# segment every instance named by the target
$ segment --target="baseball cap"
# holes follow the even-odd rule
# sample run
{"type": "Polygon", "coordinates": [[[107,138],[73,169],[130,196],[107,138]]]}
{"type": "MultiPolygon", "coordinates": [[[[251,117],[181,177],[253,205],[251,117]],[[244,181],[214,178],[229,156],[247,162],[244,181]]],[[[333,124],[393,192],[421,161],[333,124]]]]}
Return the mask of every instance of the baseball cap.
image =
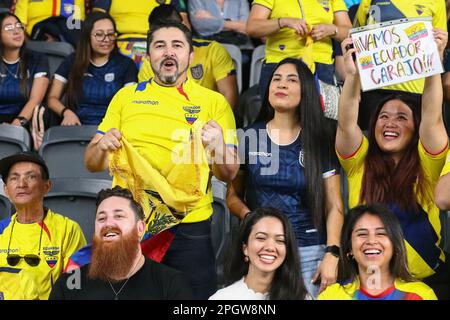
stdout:
{"type": "Polygon", "coordinates": [[[49,171],[47,166],[45,162],[39,154],[35,152],[29,151],[23,151],[10,156],[8,156],[0,160],[0,174],[4,183],[5,183],[11,167],[15,164],[19,162],[30,162],[35,163],[41,166],[46,174],[47,178],[49,177],[49,171]]]}

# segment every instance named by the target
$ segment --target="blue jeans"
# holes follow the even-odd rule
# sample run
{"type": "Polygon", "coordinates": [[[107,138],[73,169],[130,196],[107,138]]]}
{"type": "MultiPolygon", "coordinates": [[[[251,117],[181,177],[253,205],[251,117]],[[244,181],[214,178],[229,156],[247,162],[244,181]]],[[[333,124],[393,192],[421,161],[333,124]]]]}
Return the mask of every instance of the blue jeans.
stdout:
{"type": "Polygon", "coordinates": [[[312,245],[314,246],[300,247],[298,249],[300,255],[301,269],[302,277],[305,284],[306,288],[309,293],[313,298],[317,298],[318,292],[320,285],[320,281],[317,285],[310,283],[316,272],[318,267],[323,259],[325,252],[325,245],[312,245]]]}
{"type": "Polygon", "coordinates": [[[190,281],[194,299],[198,299],[207,300],[210,296],[216,292],[217,281],[215,263],[215,258],[211,241],[211,235],[210,220],[194,223],[183,223],[179,225],[174,238],[169,248],[164,257],[162,263],[184,273],[190,281]]]}

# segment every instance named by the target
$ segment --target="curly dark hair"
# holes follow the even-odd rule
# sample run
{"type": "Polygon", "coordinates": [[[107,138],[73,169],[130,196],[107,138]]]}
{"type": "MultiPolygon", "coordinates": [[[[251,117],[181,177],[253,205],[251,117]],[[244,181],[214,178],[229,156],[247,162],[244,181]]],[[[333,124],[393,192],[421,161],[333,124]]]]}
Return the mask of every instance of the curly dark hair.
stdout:
{"type": "Polygon", "coordinates": [[[136,221],[143,220],[145,219],[145,216],[142,207],[134,198],[130,190],[123,188],[119,186],[116,186],[111,189],[102,189],[98,194],[96,200],[96,212],[100,204],[106,199],[112,197],[121,197],[130,200],[130,207],[135,214],[136,221]]]}

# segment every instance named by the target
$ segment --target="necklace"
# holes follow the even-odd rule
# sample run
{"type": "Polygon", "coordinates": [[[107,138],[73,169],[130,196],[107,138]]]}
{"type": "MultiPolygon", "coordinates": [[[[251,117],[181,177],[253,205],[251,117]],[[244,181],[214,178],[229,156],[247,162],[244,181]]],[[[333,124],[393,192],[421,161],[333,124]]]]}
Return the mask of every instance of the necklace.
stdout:
{"type": "MultiPolygon", "coordinates": [[[[107,280],[111,288],[115,295],[114,300],[119,300],[118,296],[121,292],[127,283],[131,276],[142,259],[143,258],[140,258],[136,263],[123,284],[117,292],[116,291],[113,286],[109,279],[107,277],[107,280]]],[[[140,256],[143,257],[142,255],[140,256]]]]}
{"type": "Polygon", "coordinates": [[[12,66],[18,63],[20,59],[19,57],[16,61],[7,61],[3,56],[2,58],[4,62],[5,68],[7,72],[11,76],[18,80],[19,76],[19,65],[17,65],[17,69],[15,73],[11,72],[8,67],[8,66],[12,66]]]}

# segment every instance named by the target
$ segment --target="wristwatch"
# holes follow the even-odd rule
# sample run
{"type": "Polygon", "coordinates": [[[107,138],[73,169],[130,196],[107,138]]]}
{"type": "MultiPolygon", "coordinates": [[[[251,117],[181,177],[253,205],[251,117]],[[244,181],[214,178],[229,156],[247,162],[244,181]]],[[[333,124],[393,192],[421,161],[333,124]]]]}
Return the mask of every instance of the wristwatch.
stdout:
{"type": "Polygon", "coordinates": [[[331,253],[333,256],[338,257],[340,256],[340,248],[336,245],[330,245],[332,246],[327,246],[325,249],[325,253],[331,253]]]}
{"type": "Polygon", "coordinates": [[[23,127],[27,125],[28,125],[29,121],[29,119],[28,121],[25,117],[21,116],[17,116],[17,117],[14,118],[17,119],[18,119],[21,126],[23,127]]]}

